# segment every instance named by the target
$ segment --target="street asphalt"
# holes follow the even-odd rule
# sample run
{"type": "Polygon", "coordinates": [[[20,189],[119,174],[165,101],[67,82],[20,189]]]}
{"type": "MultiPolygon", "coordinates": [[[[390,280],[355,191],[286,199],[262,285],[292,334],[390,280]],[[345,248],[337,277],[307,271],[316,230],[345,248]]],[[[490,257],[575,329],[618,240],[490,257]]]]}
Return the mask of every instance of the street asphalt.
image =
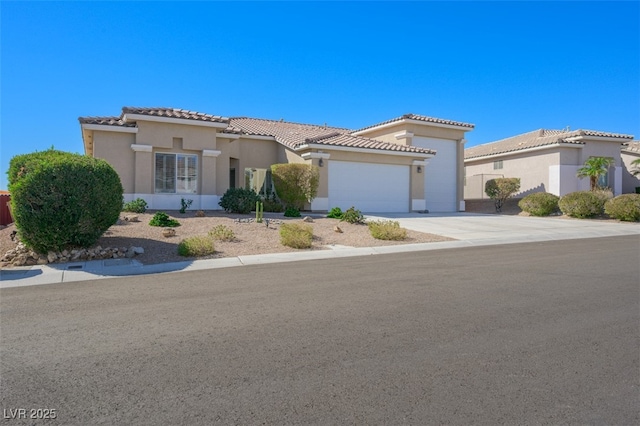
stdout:
{"type": "Polygon", "coordinates": [[[529,217],[465,213],[435,214],[377,214],[365,215],[371,219],[390,219],[399,221],[400,225],[408,229],[450,237],[457,241],[377,247],[352,248],[346,247],[331,247],[325,250],[243,256],[228,258],[145,265],[133,259],[116,259],[25,267],[0,270],[0,288],[48,284],[99,279],[122,276],[223,268],[250,265],[321,259],[325,259],[465,247],[499,245],[519,243],[629,235],[640,236],[640,224],[608,221],[529,217]]]}
{"type": "Polygon", "coordinates": [[[0,404],[6,425],[264,425],[398,425],[640,425],[640,357],[639,238],[634,227],[613,225],[598,229],[633,231],[633,235],[486,245],[471,244],[447,249],[332,258],[286,263],[254,264],[239,268],[221,268],[1,289],[0,404]]]}

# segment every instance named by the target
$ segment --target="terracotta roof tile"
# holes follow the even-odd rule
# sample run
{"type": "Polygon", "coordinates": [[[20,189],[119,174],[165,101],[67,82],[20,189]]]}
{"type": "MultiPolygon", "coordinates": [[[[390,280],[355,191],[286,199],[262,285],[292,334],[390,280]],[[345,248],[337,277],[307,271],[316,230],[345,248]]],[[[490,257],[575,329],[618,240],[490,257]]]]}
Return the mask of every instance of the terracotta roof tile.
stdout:
{"type": "Polygon", "coordinates": [[[463,127],[472,129],[476,126],[473,124],[450,120],[436,118],[408,113],[396,118],[372,125],[354,131],[354,133],[360,132],[365,130],[392,123],[401,121],[407,119],[427,122],[428,123],[444,124],[447,125],[463,127]]]}
{"type": "Polygon", "coordinates": [[[85,124],[107,125],[114,126],[130,127],[134,127],[137,125],[134,123],[126,123],[119,117],[79,117],[80,123],[85,124]]]}
{"type": "Polygon", "coordinates": [[[561,143],[565,143],[583,145],[584,142],[572,139],[581,136],[619,138],[622,142],[626,139],[631,139],[634,137],[629,135],[587,130],[577,130],[573,131],[565,130],[554,130],[541,129],[489,143],[472,147],[465,149],[464,159],[469,159],[511,152],[561,143]]]}
{"type": "Polygon", "coordinates": [[[640,140],[636,140],[623,144],[623,151],[629,152],[631,153],[640,154],[640,140]]]}
{"type": "Polygon", "coordinates": [[[172,118],[213,122],[228,123],[229,119],[225,117],[201,113],[187,110],[172,108],[159,107],[149,108],[127,107],[123,107],[122,114],[134,114],[154,116],[172,118]]]}
{"type": "Polygon", "coordinates": [[[245,133],[253,135],[272,136],[280,143],[294,149],[306,144],[313,144],[382,150],[401,152],[412,152],[425,154],[432,154],[436,151],[416,147],[390,143],[375,140],[359,136],[352,135],[350,129],[315,125],[242,117],[231,117],[231,126],[241,128],[245,133]]]}

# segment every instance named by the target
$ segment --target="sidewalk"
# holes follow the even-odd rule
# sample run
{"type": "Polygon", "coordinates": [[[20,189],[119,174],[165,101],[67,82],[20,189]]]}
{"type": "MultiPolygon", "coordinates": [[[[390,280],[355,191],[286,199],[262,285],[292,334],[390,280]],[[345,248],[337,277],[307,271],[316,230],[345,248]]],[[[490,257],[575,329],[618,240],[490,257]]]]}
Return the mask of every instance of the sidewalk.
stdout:
{"type": "Polygon", "coordinates": [[[397,220],[404,228],[453,238],[457,241],[360,248],[333,246],[326,250],[305,251],[290,253],[281,253],[144,265],[134,259],[115,259],[15,268],[0,271],[0,288],[4,288],[89,280],[134,275],[222,268],[250,265],[333,258],[434,250],[452,248],[573,239],[631,235],[637,235],[640,248],[640,224],[605,221],[474,214],[470,213],[453,213],[449,214],[401,214],[367,215],[368,219],[397,220]]]}

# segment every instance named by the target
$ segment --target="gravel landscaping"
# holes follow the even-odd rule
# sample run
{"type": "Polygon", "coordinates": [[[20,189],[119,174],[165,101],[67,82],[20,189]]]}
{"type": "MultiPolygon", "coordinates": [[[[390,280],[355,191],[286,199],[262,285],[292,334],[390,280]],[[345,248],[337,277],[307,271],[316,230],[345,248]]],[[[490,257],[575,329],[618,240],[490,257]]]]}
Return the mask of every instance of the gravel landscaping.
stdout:
{"type": "MultiPolygon", "coordinates": [[[[145,253],[136,255],[135,259],[145,264],[151,264],[181,261],[191,259],[177,255],[177,245],[185,238],[198,235],[205,236],[217,225],[225,225],[233,231],[236,237],[234,241],[215,241],[216,254],[203,258],[217,258],[270,253],[295,252],[299,250],[283,246],[280,242],[279,229],[281,224],[287,222],[302,223],[304,218],[286,218],[281,214],[264,213],[269,222],[257,223],[253,220],[254,215],[237,215],[211,211],[205,212],[205,217],[197,217],[193,211],[182,214],[176,211],[167,213],[180,222],[181,226],[174,228],[176,232],[175,236],[167,237],[163,236],[163,228],[150,226],[149,222],[155,212],[149,211],[138,215],[139,222],[130,222],[123,220],[111,227],[96,244],[104,248],[111,247],[142,247],[145,253]]],[[[407,239],[403,241],[386,241],[374,239],[370,234],[367,225],[355,225],[320,216],[311,215],[313,222],[308,222],[313,228],[313,241],[311,250],[331,249],[329,246],[366,247],[447,241],[452,239],[442,236],[412,231],[407,231],[407,239]],[[338,226],[342,232],[336,232],[338,226]]],[[[10,237],[16,226],[10,225],[0,231],[0,256],[13,248],[17,245],[10,237]]],[[[130,214],[122,212],[121,219],[130,214]]],[[[3,269],[12,265],[2,265],[3,269]]]]}

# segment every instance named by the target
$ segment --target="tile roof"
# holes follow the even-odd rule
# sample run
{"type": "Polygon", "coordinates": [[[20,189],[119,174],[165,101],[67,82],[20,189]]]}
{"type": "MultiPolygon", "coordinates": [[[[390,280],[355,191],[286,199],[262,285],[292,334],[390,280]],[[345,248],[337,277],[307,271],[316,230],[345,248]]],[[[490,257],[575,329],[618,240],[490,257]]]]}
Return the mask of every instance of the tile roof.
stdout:
{"type": "MultiPolygon", "coordinates": [[[[309,143],[328,146],[359,148],[378,150],[423,154],[435,154],[434,150],[412,146],[384,142],[356,135],[354,131],[345,128],[308,124],[244,117],[236,117],[230,118],[180,109],[159,107],[148,108],[128,107],[123,107],[120,117],[111,116],[99,117],[79,117],[79,123],[128,127],[136,127],[135,121],[124,121],[125,114],[132,114],[210,122],[225,123],[229,126],[221,133],[234,134],[241,134],[273,137],[276,141],[290,148],[295,149],[309,143]]],[[[421,121],[455,125],[472,128],[472,124],[463,123],[410,114],[370,127],[405,119],[412,119],[421,121]]]]}
{"type": "Polygon", "coordinates": [[[409,113],[396,118],[372,125],[353,131],[356,133],[369,129],[388,124],[401,121],[407,119],[421,121],[429,123],[434,123],[468,128],[472,129],[476,126],[473,124],[450,120],[436,118],[409,113]]]}
{"type": "Polygon", "coordinates": [[[623,144],[623,151],[638,154],[640,154],[640,140],[636,140],[623,144]]]}
{"type": "Polygon", "coordinates": [[[620,139],[621,143],[628,139],[633,139],[632,135],[621,134],[587,130],[577,130],[573,131],[565,130],[554,130],[541,129],[489,143],[472,147],[465,149],[464,158],[469,159],[506,153],[561,143],[584,145],[583,141],[572,139],[580,136],[603,137],[620,139]]]}
{"type": "Polygon", "coordinates": [[[206,114],[181,109],[157,107],[151,108],[123,107],[121,115],[118,117],[113,116],[97,117],[79,117],[80,123],[86,124],[109,125],[113,126],[136,127],[135,121],[124,121],[125,114],[133,114],[180,119],[199,121],[223,123],[228,123],[229,119],[224,117],[206,114]]]}
{"type": "Polygon", "coordinates": [[[436,154],[433,150],[411,146],[390,143],[353,135],[350,129],[297,123],[244,117],[232,117],[230,121],[232,126],[242,129],[246,134],[266,136],[272,136],[280,143],[290,148],[295,149],[308,144],[325,145],[329,147],[335,146],[368,149],[426,154],[436,154]]]}
{"type": "Polygon", "coordinates": [[[123,107],[122,114],[135,114],[153,116],[171,118],[201,121],[213,122],[228,123],[229,119],[225,117],[201,113],[187,110],[172,108],[159,107],[151,108],[123,107]]]}

